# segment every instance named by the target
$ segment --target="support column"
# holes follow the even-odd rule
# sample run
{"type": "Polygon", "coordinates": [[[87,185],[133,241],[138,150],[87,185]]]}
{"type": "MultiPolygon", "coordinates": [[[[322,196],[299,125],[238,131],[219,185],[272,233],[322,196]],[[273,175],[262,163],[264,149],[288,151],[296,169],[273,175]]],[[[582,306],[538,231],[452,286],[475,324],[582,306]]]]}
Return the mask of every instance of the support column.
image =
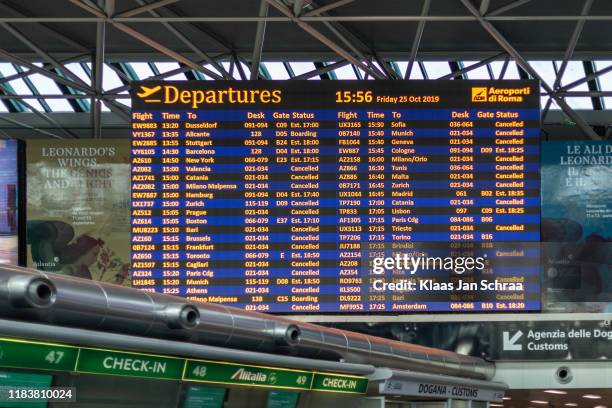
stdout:
{"type": "Polygon", "coordinates": [[[92,138],[101,138],[102,130],[102,101],[101,99],[103,91],[103,75],[105,48],[105,39],[106,23],[102,22],[97,22],[95,59],[92,65],[92,85],[95,91],[95,95],[91,100],[92,132],[92,138]]]}

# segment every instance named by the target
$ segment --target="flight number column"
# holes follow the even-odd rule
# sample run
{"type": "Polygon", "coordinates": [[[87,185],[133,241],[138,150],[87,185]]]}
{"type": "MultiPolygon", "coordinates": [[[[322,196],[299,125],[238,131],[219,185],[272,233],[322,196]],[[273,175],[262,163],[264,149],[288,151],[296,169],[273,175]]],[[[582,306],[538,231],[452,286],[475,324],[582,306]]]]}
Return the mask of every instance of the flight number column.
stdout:
{"type": "Polygon", "coordinates": [[[366,186],[362,176],[366,170],[366,163],[361,162],[367,150],[367,143],[364,134],[367,130],[363,129],[358,112],[354,111],[342,110],[337,113],[337,177],[338,255],[338,302],[340,311],[365,310],[361,293],[365,278],[361,273],[362,246],[366,244],[362,234],[364,222],[367,218],[367,210],[364,206],[366,186]]]}

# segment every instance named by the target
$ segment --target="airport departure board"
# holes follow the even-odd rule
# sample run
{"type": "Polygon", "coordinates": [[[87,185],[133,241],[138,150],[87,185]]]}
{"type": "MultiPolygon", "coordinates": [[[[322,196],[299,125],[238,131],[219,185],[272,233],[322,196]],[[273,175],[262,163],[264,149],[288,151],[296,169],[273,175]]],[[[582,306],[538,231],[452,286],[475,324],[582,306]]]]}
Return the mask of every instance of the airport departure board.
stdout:
{"type": "Polygon", "coordinates": [[[258,311],[276,313],[395,313],[469,311],[527,311],[540,309],[539,257],[536,245],[540,235],[539,144],[540,125],[539,84],[532,81],[235,81],[137,82],[132,85],[132,285],[137,288],[258,311]],[[445,257],[433,257],[433,266],[426,268],[425,252],[409,252],[420,245],[447,245],[445,257]],[[454,247],[466,243],[474,258],[457,257],[454,247]],[[390,258],[404,256],[404,270],[390,258]]]}

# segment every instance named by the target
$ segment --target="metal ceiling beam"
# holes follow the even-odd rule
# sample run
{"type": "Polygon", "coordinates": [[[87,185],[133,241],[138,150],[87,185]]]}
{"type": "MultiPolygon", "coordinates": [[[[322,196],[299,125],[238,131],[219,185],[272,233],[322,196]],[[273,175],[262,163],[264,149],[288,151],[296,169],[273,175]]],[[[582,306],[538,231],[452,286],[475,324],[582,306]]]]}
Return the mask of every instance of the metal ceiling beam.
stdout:
{"type": "Polygon", "coordinates": [[[292,6],[293,10],[293,14],[296,16],[300,16],[302,11],[304,4],[303,0],[293,0],[293,4],[292,6]]]}
{"type": "MultiPolygon", "coordinates": [[[[425,26],[425,20],[421,20],[418,24],[417,29],[413,41],[406,71],[404,75],[404,79],[410,79],[411,72],[415,61],[423,34],[425,26]]],[[[428,15],[430,6],[431,0],[424,0],[424,2],[421,11],[421,16],[424,17],[428,15]]]]}
{"type": "MultiPolygon", "coordinates": [[[[323,16],[300,17],[300,21],[307,22],[417,22],[421,21],[444,22],[469,22],[478,21],[475,17],[467,15],[463,16],[447,15],[426,16],[414,15],[371,15],[349,16],[336,16],[329,15],[323,16]]],[[[115,22],[126,23],[158,23],[162,22],[177,23],[244,23],[264,21],[269,22],[292,22],[295,17],[270,16],[266,17],[250,16],[245,17],[231,16],[176,16],[174,17],[132,17],[111,19],[115,22]]],[[[499,16],[483,16],[483,20],[493,22],[497,21],[546,22],[556,21],[560,22],[569,21],[612,21],[612,15],[591,15],[587,16],[571,15],[503,15],[499,16]]],[[[29,24],[50,23],[93,23],[109,20],[105,15],[97,17],[0,17],[0,22],[29,24]]],[[[228,44],[219,43],[229,50],[228,44]]]]}
{"type": "Polygon", "coordinates": [[[178,2],[180,0],[160,0],[155,2],[146,4],[121,13],[112,17],[115,18],[130,17],[147,12],[148,12],[167,5],[178,2]]]}
{"type": "Polygon", "coordinates": [[[50,55],[44,51],[37,45],[20,32],[7,23],[0,23],[0,25],[12,35],[28,47],[54,67],[59,72],[61,72],[74,83],[85,87],[91,91],[91,88],[87,84],[71,71],[50,55]]]}
{"type": "Polygon", "coordinates": [[[114,100],[110,100],[102,96],[102,101],[111,111],[115,113],[120,117],[127,122],[130,122],[131,120],[130,108],[129,107],[114,100]]]}
{"type": "Polygon", "coordinates": [[[20,65],[28,68],[33,73],[38,73],[47,77],[57,82],[63,83],[65,85],[79,90],[89,95],[93,95],[93,90],[88,86],[83,86],[61,76],[47,70],[43,68],[39,67],[12,54],[0,48],[0,57],[8,61],[13,62],[20,65]]]}
{"type": "MultiPolygon", "coordinates": [[[[258,79],[259,75],[259,71],[265,36],[266,26],[266,21],[261,21],[257,23],[257,24],[251,61],[251,66],[250,79],[254,80],[258,79]]],[[[268,12],[268,3],[264,0],[260,0],[259,15],[261,17],[267,16],[268,12]]]]}
{"type": "MultiPolygon", "coordinates": [[[[59,123],[50,117],[45,113],[41,112],[25,100],[21,99],[19,102],[28,108],[34,114],[46,122],[59,129],[64,133],[72,138],[79,138],[75,134],[61,126],[59,123]]],[[[4,93],[9,95],[14,94],[7,86],[3,85],[4,86],[0,86],[4,93]]]]}
{"type": "Polygon", "coordinates": [[[597,71],[596,71],[591,74],[590,74],[583,78],[570,83],[561,87],[560,88],[561,91],[565,91],[599,77],[607,73],[612,72],[612,65],[611,65],[601,70],[597,71]]]}
{"type": "Polygon", "coordinates": [[[612,97],[612,91],[560,91],[556,93],[564,97],[612,97]]]}
{"type": "MultiPolygon", "coordinates": [[[[233,52],[233,45],[227,40],[218,34],[212,31],[207,27],[203,27],[197,22],[184,22],[186,23],[195,30],[196,30],[208,38],[208,39],[227,51],[228,52],[233,52]]],[[[180,15],[169,7],[164,7],[164,13],[171,18],[175,18],[180,19],[186,17],[180,15]]],[[[159,13],[159,11],[150,11],[149,14],[163,18],[159,13]]]]}
{"type": "MultiPolygon", "coordinates": [[[[192,68],[185,66],[184,66],[156,75],[145,78],[139,78],[142,80],[148,80],[152,81],[157,80],[162,80],[168,77],[187,72],[192,70],[192,68]]],[[[125,84],[125,85],[118,87],[105,91],[105,95],[113,95],[130,90],[130,83],[125,84]]],[[[125,73],[119,73],[111,63],[109,66],[114,69],[121,76],[125,77],[125,73]]],[[[205,63],[205,61],[200,61],[199,64],[205,63]]],[[[129,77],[127,80],[130,81],[129,77]]]]}
{"type": "Polygon", "coordinates": [[[315,9],[307,12],[300,15],[300,17],[309,17],[319,15],[347,4],[354,2],[356,0],[340,0],[335,2],[334,2],[324,6],[318,7],[315,9]]]}
{"type": "Polygon", "coordinates": [[[91,13],[104,20],[106,20],[107,17],[105,13],[96,6],[91,4],[84,4],[86,3],[79,1],[81,0],[67,0],[71,3],[91,13]]]}
{"type": "Polygon", "coordinates": [[[443,80],[455,78],[473,70],[479,68],[492,62],[499,59],[507,53],[503,52],[485,59],[481,61],[455,71],[441,77],[437,78],[439,80],[443,80]]]}
{"type": "MultiPolygon", "coordinates": [[[[84,100],[91,99],[91,95],[77,94],[65,94],[67,95],[59,94],[15,94],[8,95],[0,95],[0,100],[29,99],[36,99],[40,98],[47,99],[58,99],[75,100],[82,99],[84,100]]],[[[106,99],[130,99],[130,95],[104,95],[103,97],[106,99]]]]}
{"type": "MultiPolygon", "coordinates": [[[[595,92],[603,91],[602,90],[597,76],[586,83],[590,91],[595,92]]],[[[598,97],[594,95],[591,99],[593,106],[595,110],[604,110],[605,105],[604,100],[601,96],[598,97]]],[[[582,64],[584,68],[586,74],[593,74],[595,71],[595,65],[593,61],[583,61],[582,64]]]]}
{"type": "MultiPolygon", "coordinates": [[[[577,21],[572,33],[561,64],[553,85],[553,90],[557,91],[560,86],[562,79],[570,59],[571,59],[585,24],[585,20],[577,21]]],[[[594,0],[585,0],[583,7],[581,11],[581,15],[588,15],[594,0]]],[[[543,121],[545,120],[552,103],[552,97],[549,97],[541,116],[543,121]]]]}
{"type": "Polygon", "coordinates": [[[357,47],[330,22],[324,22],[324,25],[341,41],[356,55],[359,61],[363,61],[366,65],[367,69],[365,69],[366,73],[371,74],[374,78],[382,79],[386,77],[387,75],[378,70],[376,66],[372,64],[371,60],[364,55],[357,47]]]}
{"type": "MultiPolygon", "coordinates": [[[[39,91],[29,77],[26,76],[22,79],[30,91],[34,95],[40,95],[39,91]]],[[[52,111],[52,110],[44,98],[35,99],[42,107],[46,114],[52,111]]],[[[17,73],[21,73],[24,72],[22,67],[16,64],[11,64],[17,73]]]]}
{"type": "Polygon", "coordinates": [[[525,4],[532,0],[517,0],[517,1],[510,3],[495,10],[487,14],[485,13],[480,13],[482,14],[486,14],[487,17],[496,16],[504,13],[515,8],[525,4]]]}
{"type": "Polygon", "coordinates": [[[234,52],[232,56],[232,57],[235,61],[235,65],[237,70],[238,70],[239,75],[242,80],[246,80],[247,78],[246,73],[245,73],[240,60],[236,54],[234,52]]]}
{"type": "MultiPolygon", "coordinates": [[[[341,24],[324,21],[323,24],[357,57],[360,61],[364,61],[370,68],[370,73],[376,78],[382,79],[381,76],[389,78],[395,77],[394,73],[389,68],[385,66],[383,60],[377,57],[375,50],[368,46],[359,38],[360,36],[351,31],[341,24]],[[362,49],[368,49],[370,54],[374,56],[382,69],[382,71],[375,65],[372,63],[371,59],[366,57],[362,51],[353,42],[357,42],[362,49]],[[352,39],[347,38],[352,36],[352,39]]],[[[311,7],[318,7],[318,4],[313,0],[309,0],[311,7]]],[[[328,14],[321,12],[322,16],[329,16],[328,14]]]]}
{"type": "Polygon", "coordinates": [[[147,45],[165,55],[195,70],[203,73],[217,79],[223,78],[216,73],[204,67],[174,51],[166,47],[152,39],[122,23],[117,23],[113,22],[113,26],[123,32],[147,45]]]}
{"type": "MultiPolygon", "coordinates": [[[[89,53],[89,49],[83,45],[75,41],[64,34],[59,32],[45,24],[38,24],[45,32],[55,37],[69,46],[75,50],[77,50],[81,53],[89,53]]],[[[28,18],[28,16],[24,13],[22,9],[19,9],[13,4],[10,6],[5,3],[0,3],[0,6],[9,11],[13,14],[17,15],[21,17],[28,18]]]]}
{"type": "Polygon", "coordinates": [[[487,72],[489,76],[489,79],[494,80],[494,73],[492,68],[490,64],[487,64],[486,66],[487,72]]]}
{"type": "Polygon", "coordinates": [[[423,61],[418,61],[418,65],[422,75],[424,79],[428,80],[429,78],[426,68],[423,61]]]}
{"type": "Polygon", "coordinates": [[[510,57],[508,56],[507,55],[502,66],[498,79],[500,80],[504,79],[506,73],[510,62],[510,57]]]}
{"type": "MultiPolygon", "coordinates": [[[[214,79],[232,79],[230,74],[223,68],[223,66],[205,52],[186,36],[177,28],[175,28],[172,24],[164,22],[163,25],[182,42],[186,45],[201,59],[214,66],[221,75],[222,76],[213,76],[214,79]]],[[[161,16],[156,10],[149,10],[148,13],[155,17],[159,17],[161,16]]],[[[136,0],[138,4],[144,5],[145,4],[143,0],[136,0]]],[[[200,31],[196,26],[197,31],[200,31]]],[[[203,34],[207,35],[209,34],[205,33],[203,34]]]]}
{"type": "Polygon", "coordinates": [[[290,78],[290,79],[294,79],[296,76],[294,71],[290,63],[285,61],[286,62],[282,62],[282,63],[290,78]]]}
{"type": "Polygon", "coordinates": [[[38,133],[58,139],[62,140],[64,138],[56,134],[39,128],[20,121],[9,118],[5,115],[0,115],[0,120],[5,121],[12,124],[22,128],[28,129],[38,133]]]}
{"type": "Polygon", "coordinates": [[[485,15],[487,12],[489,8],[490,4],[490,0],[480,0],[480,2],[479,11],[481,15],[485,15]]]}
{"type": "MultiPolygon", "coordinates": [[[[16,74],[5,77],[0,79],[0,84],[32,75],[36,73],[31,70],[20,72],[16,74]]],[[[74,57],[67,59],[59,61],[61,63],[65,65],[66,64],[83,60],[85,57],[89,58],[90,54],[89,52],[86,54],[80,54],[74,57]]],[[[50,67],[50,64],[44,63],[41,69],[46,69],[50,67]]]]}
{"type": "Polygon", "coordinates": [[[479,19],[480,23],[483,27],[500,46],[524,69],[533,77],[540,80],[542,86],[548,93],[552,95],[555,100],[566,113],[588,137],[594,140],[601,140],[601,137],[589,126],[587,122],[568,105],[562,97],[554,94],[554,90],[549,86],[537,72],[489,21],[484,20],[475,7],[469,0],[460,0],[464,5],[473,15],[479,19]]]}
{"type": "MultiPolygon", "coordinates": [[[[4,23],[0,23],[0,25],[8,31],[19,40],[34,51],[38,55],[49,63],[57,71],[56,75],[45,69],[39,70],[39,73],[44,74],[59,83],[73,89],[77,89],[88,94],[95,95],[95,91],[90,85],[86,84],[83,80],[62,64],[50,55],[44,51],[20,32],[8,24],[4,23]],[[60,73],[71,80],[67,80],[61,75],[57,75],[60,73]]],[[[125,111],[125,106],[118,104],[114,101],[109,101],[107,105],[118,105],[115,107],[121,111],[125,111]]],[[[29,64],[30,68],[34,67],[38,69],[35,65],[29,64]]],[[[17,63],[24,65],[21,61],[17,63]]]]}
{"type": "MultiPolygon", "coordinates": [[[[284,5],[272,0],[265,0],[271,5],[291,19],[300,27],[305,31],[331,49],[345,59],[367,72],[374,72],[364,63],[354,57],[348,52],[308,24],[301,21],[293,16],[291,11],[284,5]]],[[[383,78],[380,74],[376,72],[376,77],[383,78]]]]}
{"type": "Polygon", "coordinates": [[[115,15],[116,4],[115,0],[104,0],[104,10],[108,18],[115,15]]]}
{"type": "Polygon", "coordinates": [[[318,69],[313,70],[300,75],[290,77],[293,80],[304,80],[312,78],[322,74],[324,74],[334,70],[345,66],[350,64],[348,61],[344,60],[343,61],[339,61],[325,66],[318,69]]]}

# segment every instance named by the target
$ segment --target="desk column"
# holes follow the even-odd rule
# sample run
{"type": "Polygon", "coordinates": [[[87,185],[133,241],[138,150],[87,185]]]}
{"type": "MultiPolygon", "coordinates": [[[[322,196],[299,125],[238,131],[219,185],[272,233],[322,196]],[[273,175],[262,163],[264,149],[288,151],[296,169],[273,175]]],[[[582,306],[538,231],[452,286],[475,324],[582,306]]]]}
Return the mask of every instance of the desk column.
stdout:
{"type": "Polygon", "coordinates": [[[270,291],[270,268],[271,264],[270,253],[271,230],[269,208],[271,196],[269,190],[270,158],[268,154],[269,134],[270,123],[262,119],[268,119],[265,112],[247,112],[247,122],[244,123],[245,149],[243,168],[243,178],[244,212],[243,225],[244,241],[243,245],[244,253],[244,286],[245,296],[244,301],[246,310],[269,311],[270,291]]]}

